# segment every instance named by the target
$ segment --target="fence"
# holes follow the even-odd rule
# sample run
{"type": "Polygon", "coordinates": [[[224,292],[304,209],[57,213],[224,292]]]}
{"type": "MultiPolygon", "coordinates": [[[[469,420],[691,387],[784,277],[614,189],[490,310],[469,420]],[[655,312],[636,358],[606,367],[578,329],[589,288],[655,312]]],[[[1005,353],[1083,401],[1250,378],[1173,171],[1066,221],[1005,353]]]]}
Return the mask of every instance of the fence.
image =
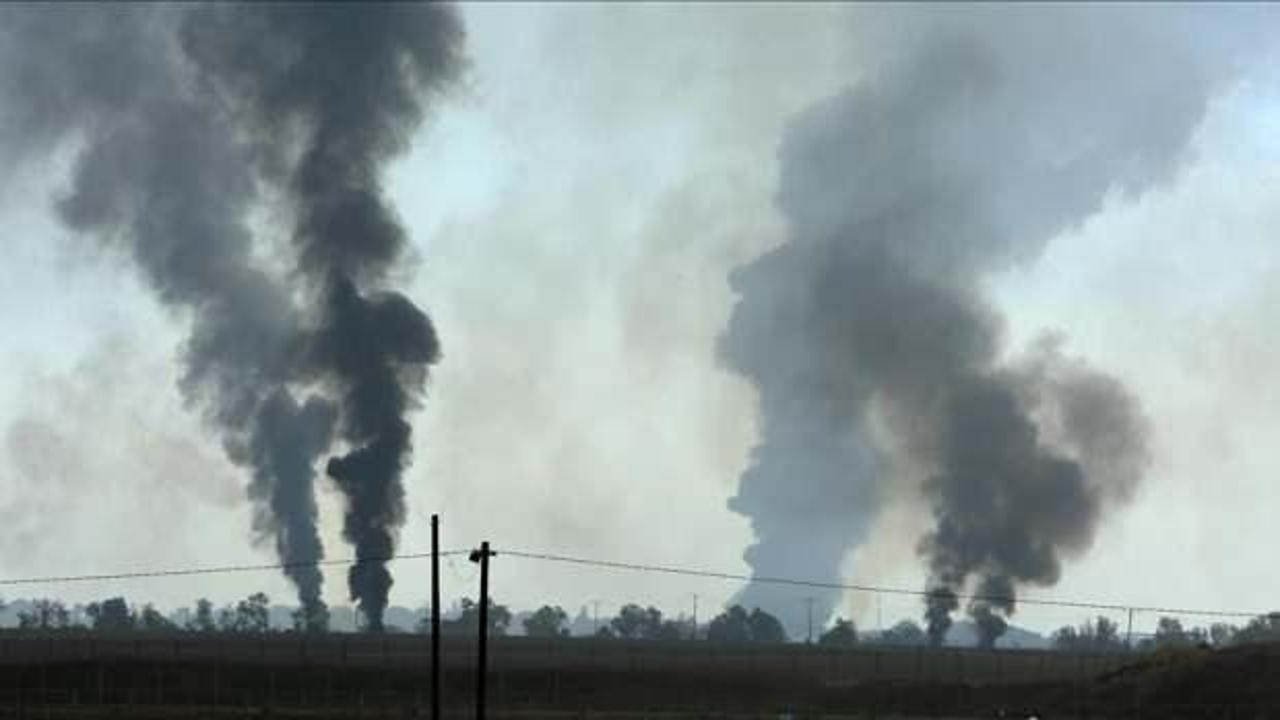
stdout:
{"type": "MultiPolygon", "coordinates": [[[[491,639],[489,665],[492,672],[558,669],[568,671],[652,671],[694,673],[740,672],[802,675],[835,684],[881,679],[939,682],[997,683],[1076,680],[1091,677],[1126,664],[1132,657],[1123,653],[1083,653],[1046,650],[864,646],[841,648],[803,644],[722,644],[703,641],[637,641],[597,638],[554,638],[500,637],[491,639]]],[[[60,632],[39,633],[0,631],[0,666],[68,662],[136,661],[159,662],[228,662],[266,666],[325,666],[430,670],[430,636],[402,634],[375,635],[349,634],[122,633],[60,632]]],[[[467,669],[475,665],[475,645],[471,637],[447,636],[442,638],[442,668],[467,669]]]]}
{"type": "MultiPolygon", "coordinates": [[[[1073,687],[1133,660],[1131,655],[963,648],[877,647],[832,648],[810,645],[725,645],[701,641],[635,641],[576,638],[550,639],[511,637],[491,640],[489,684],[494,717],[549,718],[613,718],[758,717],[773,712],[832,717],[833,708],[861,705],[876,715],[911,707],[932,717],[991,705],[971,687],[1073,687]]],[[[177,634],[60,632],[43,634],[0,632],[0,718],[200,716],[237,717],[263,712],[275,717],[413,717],[425,712],[430,656],[428,635],[177,634]]],[[[471,637],[446,637],[442,639],[442,697],[451,716],[466,716],[472,695],[475,646],[471,637]]]]}

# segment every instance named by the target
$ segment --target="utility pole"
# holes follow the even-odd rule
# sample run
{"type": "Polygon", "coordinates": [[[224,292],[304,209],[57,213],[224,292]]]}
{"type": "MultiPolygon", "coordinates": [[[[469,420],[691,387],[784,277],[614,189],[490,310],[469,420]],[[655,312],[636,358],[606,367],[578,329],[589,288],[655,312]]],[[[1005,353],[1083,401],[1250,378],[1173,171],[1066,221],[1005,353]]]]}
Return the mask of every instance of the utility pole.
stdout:
{"type": "Polygon", "coordinates": [[[432,672],[431,681],[431,720],[440,720],[441,707],[440,690],[441,669],[440,664],[440,596],[439,553],[439,517],[434,513],[431,517],[431,641],[432,672]]]}
{"type": "Polygon", "coordinates": [[[487,660],[488,612],[488,580],[489,558],[496,554],[490,551],[488,540],[484,541],[479,549],[470,553],[470,561],[480,563],[480,580],[479,615],[476,692],[476,720],[485,720],[485,711],[487,660]]]}
{"type": "Polygon", "coordinates": [[[814,597],[811,596],[804,598],[807,608],[807,619],[808,627],[806,643],[812,643],[813,637],[813,606],[815,601],[814,597]]]}
{"type": "Polygon", "coordinates": [[[1126,639],[1126,644],[1130,650],[1133,647],[1132,640],[1133,616],[1134,612],[1133,608],[1128,608],[1128,615],[1126,639]]]}

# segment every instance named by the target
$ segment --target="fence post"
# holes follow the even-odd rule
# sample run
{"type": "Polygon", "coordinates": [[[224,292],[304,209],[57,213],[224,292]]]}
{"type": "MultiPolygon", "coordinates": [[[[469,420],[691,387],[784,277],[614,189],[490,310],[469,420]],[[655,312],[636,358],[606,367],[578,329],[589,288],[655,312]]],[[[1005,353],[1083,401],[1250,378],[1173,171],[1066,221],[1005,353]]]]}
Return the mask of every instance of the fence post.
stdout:
{"type": "MultiPolygon", "coordinates": [[[[382,672],[383,682],[382,687],[383,703],[384,707],[392,698],[393,694],[391,687],[391,673],[387,672],[382,672]]],[[[389,667],[388,654],[388,641],[385,632],[381,638],[381,667],[385,669],[389,667]]]]}
{"type": "Polygon", "coordinates": [[[221,684],[225,651],[225,639],[219,637],[217,641],[218,654],[215,662],[214,673],[214,708],[216,714],[220,704],[221,694],[221,684]]]}
{"type": "Polygon", "coordinates": [[[49,701],[48,695],[47,668],[52,660],[53,650],[53,638],[50,636],[46,638],[43,655],[44,656],[40,666],[40,683],[41,703],[44,705],[47,713],[49,701]]]}

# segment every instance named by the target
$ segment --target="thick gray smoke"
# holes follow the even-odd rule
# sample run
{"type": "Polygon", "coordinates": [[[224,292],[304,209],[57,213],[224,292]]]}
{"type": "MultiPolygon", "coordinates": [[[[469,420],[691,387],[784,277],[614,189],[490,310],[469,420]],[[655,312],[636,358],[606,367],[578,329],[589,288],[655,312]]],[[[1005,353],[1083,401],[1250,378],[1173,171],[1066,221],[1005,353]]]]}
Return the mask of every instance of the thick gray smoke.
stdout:
{"type": "Polygon", "coordinates": [[[272,538],[298,591],[308,626],[324,623],[320,572],[304,564],[322,557],[313,487],[315,462],[340,437],[347,453],[330,461],[328,471],[349,500],[344,530],[362,560],[351,572],[350,587],[373,629],[379,628],[391,579],[381,559],[391,554],[404,510],[400,475],[410,450],[406,412],[421,394],[427,367],[440,353],[430,322],[409,300],[383,287],[405,241],[403,232],[381,193],[380,172],[422,118],[426,100],[459,73],[462,27],[452,7],[440,5],[224,5],[208,6],[6,6],[0,19],[1,149],[9,160],[45,159],[66,145],[77,150],[70,186],[56,207],[65,223],[128,255],[162,301],[190,321],[182,389],[220,431],[231,458],[251,468],[256,532],[272,538]],[[283,279],[263,270],[248,218],[269,192],[288,199],[289,208],[268,208],[294,222],[293,271],[283,279]]]}
{"type": "Polygon", "coordinates": [[[410,134],[422,121],[426,99],[455,79],[461,69],[462,26],[452,7],[432,4],[320,5],[302,8],[290,5],[213,5],[195,11],[183,28],[183,47],[232,108],[255,149],[264,178],[277,183],[291,202],[297,228],[293,238],[300,260],[299,269],[318,296],[316,330],[306,341],[302,360],[317,379],[334,386],[342,412],[339,430],[350,451],[328,463],[327,471],[348,499],[343,535],[354,544],[359,561],[349,572],[349,585],[373,629],[379,629],[392,579],[382,559],[391,555],[404,514],[401,474],[410,450],[410,427],[404,416],[421,395],[427,367],[439,358],[439,345],[430,320],[404,296],[384,289],[388,273],[404,250],[405,234],[382,192],[381,178],[386,162],[406,149],[410,134]]]}
{"type": "MultiPolygon", "coordinates": [[[[984,282],[1013,264],[1033,260],[1048,241],[1096,213],[1110,194],[1130,198],[1173,176],[1211,97],[1228,74],[1227,56],[1193,39],[1237,20],[1228,14],[1206,18],[1202,9],[983,6],[982,8],[894,8],[899,49],[861,83],[797,117],[782,144],[778,205],[792,226],[788,242],[735,273],[731,283],[740,296],[720,348],[726,363],[758,387],[763,435],[730,506],[751,519],[757,542],[745,555],[756,576],[805,574],[815,580],[836,581],[844,552],[864,539],[886,481],[877,445],[866,430],[874,419],[889,430],[919,478],[936,524],[918,546],[932,576],[925,610],[932,637],[940,643],[964,589],[980,596],[967,604],[984,644],[995,643],[1016,607],[1016,587],[1056,583],[1063,558],[1086,550],[1107,506],[1130,496],[1146,464],[1145,419],[1121,383],[1044,343],[1025,359],[1007,361],[1000,314],[985,297],[984,282]]],[[[767,605],[773,597],[765,584],[747,585],[739,601],[767,605]]]]}
{"type": "Polygon", "coordinates": [[[319,566],[308,562],[324,555],[316,524],[317,510],[313,487],[315,461],[327,447],[332,437],[334,410],[327,401],[312,397],[300,408],[288,391],[278,390],[265,399],[259,408],[255,431],[250,439],[250,463],[253,468],[253,479],[248,491],[255,502],[254,528],[263,535],[274,535],[277,554],[285,564],[285,573],[296,585],[299,597],[301,626],[310,629],[320,629],[328,626],[328,613],[320,594],[323,578],[319,566]]]}

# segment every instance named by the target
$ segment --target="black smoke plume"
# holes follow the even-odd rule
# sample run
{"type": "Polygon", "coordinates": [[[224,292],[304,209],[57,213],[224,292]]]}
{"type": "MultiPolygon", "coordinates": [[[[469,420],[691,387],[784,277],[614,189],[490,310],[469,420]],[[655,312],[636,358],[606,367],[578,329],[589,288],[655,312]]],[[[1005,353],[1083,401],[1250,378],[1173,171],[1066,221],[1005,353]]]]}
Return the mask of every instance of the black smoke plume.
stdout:
{"type": "Polygon", "coordinates": [[[971,601],[968,611],[974,622],[977,633],[977,643],[979,647],[990,649],[994,647],[998,638],[1006,632],[1009,623],[1004,619],[1015,611],[1015,590],[1009,577],[987,577],[978,585],[976,598],[971,601]]]}
{"type": "Polygon", "coordinates": [[[372,629],[379,629],[392,579],[383,559],[391,555],[404,514],[401,477],[410,449],[410,429],[404,415],[420,399],[427,368],[440,354],[432,323],[405,296],[386,290],[387,274],[401,255],[407,239],[380,186],[386,163],[406,149],[410,134],[423,120],[427,99],[453,81],[461,70],[462,25],[452,7],[434,4],[263,5],[209,5],[192,14],[183,29],[183,48],[230,106],[259,154],[259,171],[283,190],[297,218],[293,241],[300,259],[299,269],[318,298],[317,331],[309,338],[304,353],[308,371],[336,392],[341,410],[340,434],[350,451],[330,461],[327,470],[348,500],[343,535],[354,544],[359,563],[350,570],[349,584],[372,629]]]}
{"type": "MultiPolygon", "coordinates": [[[[893,7],[894,49],[855,87],[799,115],[780,146],[781,180],[776,202],[791,226],[786,243],[734,273],[731,283],[740,296],[719,349],[727,365],[757,386],[762,436],[729,507],[749,517],[757,540],[745,555],[755,574],[837,581],[844,553],[864,539],[885,487],[888,451],[915,475],[936,522],[918,546],[931,575],[925,613],[934,642],[941,642],[966,587],[984,597],[968,603],[984,644],[994,644],[1014,611],[1016,586],[1055,584],[1064,558],[1087,550],[1107,506],[1128,498],[1146,466],[1146,420],[1124,385],[1045,342],[1023,359],[1008,360],[1001,315],[987,298],[985,285],[996,273],[1036,258],[1049,240],[1080,225],[1110,197],[1130,198],[1173,176],[1208,102],[1228,72],[1227,54],[1197,43],[1240,18],[1228,12],[1206,18],[1203,9],[1080,7],[893,7]],[[885,428],[894,442],[877,442],[872,426],[885,428]]],[[[771,590],[762,583],[745,587],[746,601],[765,605],[771,590]]]]}
{"type": "Polygon", "coordinates": [[[287,392],[278,391],[266,399],[260,409],[250,448],[254,476],[249,488],[250,494],[256,501],[255,525],[261,533],[274,535],[278,555],[285,563],[285,573],[297,587],[303,628],[318,630],[327,626],[327,611],[320,595],[323,579],[319,566],[305,561],[323,557],[323,549],[316,524],[317,510],[314,492],[315,460],[331,443],[334,415],[332,405],[318,398],[311,398],[300,408],[287,392]]]}
{"type": "Polygon", "coordinates": [[[378,629],[391,580],[383,559],[392,553],[404,512],[401,477],[410,449],[407,413],[421,397],[427,366],[439,357],[438,343],[428,317],[386,285],[406,238],[381,189],[386,162],[404,150],[430,99],[461,72],[462,27],[454,7],[438,4],[289,4],[6,6],[0,13],[1,152],[12,162],[47,158],[65,146],[76,150],[70,185],[56,205],[63,222],[129,257],[160,299],[190,323],[181,389],[220,432],[231,459],[251,468],[256,532],[273,539],[308,618],[324,618],[320,573],[304,563],[321,558],[313,480],[316,461],[339,439],[346,452],[327,467],[348,500],[343,532],[362,561],[351,570],[350,587],[373,629],[378,629]],[[296,227],[287,253],[253,237],[249,213],[281,198],[266,209],[296,227]],[[275,251],[286,271],[264,270],[260,255],[275,251]]]}
{"type": "Polygon", "coordinates": [[[948,632],[953,623],[951,615],[959,606],[959,601],[954,591],[944,585],[929,590],[925,596],[926,608],[925,614],[927,635],[931,645],[940,646],[944,643],[948,632]]]}

